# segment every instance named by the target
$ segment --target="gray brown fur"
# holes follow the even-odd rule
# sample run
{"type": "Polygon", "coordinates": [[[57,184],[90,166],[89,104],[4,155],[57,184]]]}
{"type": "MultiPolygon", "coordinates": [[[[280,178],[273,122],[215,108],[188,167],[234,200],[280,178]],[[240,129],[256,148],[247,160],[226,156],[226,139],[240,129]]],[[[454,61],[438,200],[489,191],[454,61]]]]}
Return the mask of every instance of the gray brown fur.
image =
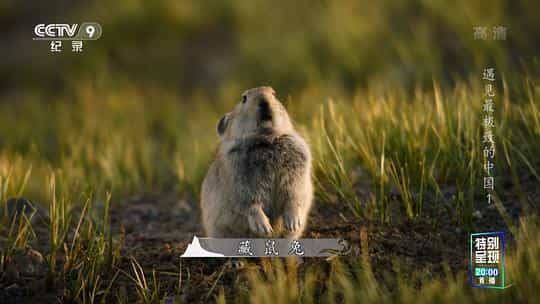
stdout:
{"type": "Polygon", "coordinates": [[[311,155],[307,143],[294,129],[285,108],[277,99],[271,87],[259,87],[245,92],[242,97],[245,102],[241,102],[229,113],[222,118],[218,124],[218,132],[220,140],[215,160],[211,165],[202,185],[201,206],[203,223],[207,236],[227,238],[262,237],[276,237],[299,238],[305,227],[313,196],[313,190],[311,178],[311,155]]]}

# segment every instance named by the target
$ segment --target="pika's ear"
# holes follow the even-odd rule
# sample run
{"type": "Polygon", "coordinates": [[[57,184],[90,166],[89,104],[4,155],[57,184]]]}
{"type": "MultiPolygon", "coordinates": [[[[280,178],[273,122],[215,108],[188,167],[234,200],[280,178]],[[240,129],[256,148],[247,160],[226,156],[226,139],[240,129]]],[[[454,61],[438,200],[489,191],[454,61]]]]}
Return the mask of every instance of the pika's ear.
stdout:
{"type": "Polygon", "coordinates": [[[221,137],[224,134],[227,127],[228,121],[228,114],[227,114],[221,118],[218,123],[217,128],[218,135],[221,137]]]}

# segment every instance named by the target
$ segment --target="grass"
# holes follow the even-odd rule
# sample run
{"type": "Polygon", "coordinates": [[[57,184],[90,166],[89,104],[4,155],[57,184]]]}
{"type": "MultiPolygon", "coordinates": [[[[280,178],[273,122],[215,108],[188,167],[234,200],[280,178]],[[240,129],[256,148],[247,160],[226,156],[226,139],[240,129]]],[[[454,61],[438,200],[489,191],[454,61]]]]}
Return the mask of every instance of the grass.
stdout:
{"type": "MultiPolygon", "coordinates": [[[[214,108],[231,108],[231,101],[214,107],[205,101],[189,106],[170,96],[161,98],[162,108],[150,106],[155,97],[108,90],[92,90],[82,87],[71,103],[37,104],[30,96],[15,104],[0,104],[0,121],[17,127],[17,132],[1,130],[4,147],[0,156],[0,194],[4,203],[8,197],[25,196],[49,208],[45,251],[49,269],[48,280],[51,287],[65,281],[71,298],[88,303],[105,299],[115,279],[122,274],[131,277],[141,302],[157,302],[161,296],[155,271],[149,283],[140,264],[132,260],[132,273],[128,275],[125,270],[112,271],[120,260],[121,240],[111,231],[109,215],[111,202],[127,196],[147,191],[189,193],[197,196],[202,179],[216,141],[214,126],[220,115],[214,108]],[[26,112],[25,118],[15,120],[11,112],[26,112]],[[57,117],[53,121],[41,117],[57,117]]],[[[453,90],[444,90],[435,83],[432,91],[418,91],[411,97],[397,91],[393,95],[379,96],[366,92],[349,99],[342,98],[326,99],[308,92],[286,101],[300,131],[308,138],[313,149],[317,200],[319,204],[346,204],[354,217],[389,223],[402,217],[422,218],[424,206],[434,200],[447,200],[441,192],[449,185],[456,185],[457,193],[450,201],[457,225],[470,227],[476,202],[483,199],[479,190],[482,173],[482,156],[480,152],[481,88],[479,82],[461,83],[453,90]],[[358,194],[359,184],[368,180],[372,195],[366,198],[358,194]],[[356,168],[362,172],[360,178],[355,172],[356,168]],[[398,216],[389,210],[400,210],[398,216]]],[[[540,181],[535,158],[539,151],[540,124],[538,106],[538,89],[531,80],[519,84],[527,94],[524,100],[507,95],[498,103],[496,136],[498,145],[497,168],[510,171],[518,186],[521,174],[528,174],[540,181]]],[[[460,286],[466,284],[463,278],[449,273],[443,281],[427,283],[419,290],[407,285],[400,286],[397,295],[386,290],[369,273],[369,263],[351,266],[352,274],[338,261],[331,261],[325,300],[330,302],[338,298],[350,303],[363,298],[373,302],[401,299],[405,304],[424,292],[429,300],[446,301],[441,292],[445,285],[460,286]],[[365,286],[360,291],[352,286],[365,286]]],[[[250,275],[249,281],[257,291],[249,296],[250,301],[261,303],[275,299],[314,302],[317,273],[309,272],[297,278],[293,266],[279,264],[263,266],[264,281],[250,275]]],[[[4,262],[13,249],[27,246],[43,236],[34,234],[30,215],[17,222],[8,222],[4,215],[2,223],[7,232],[2,254],[4,262]]],[[[531,247],[518,245],[510,264],[515,282],[522,280],[517,267],[536,254],[531,247]]],[[[475,291],[462,293],[452,286],[448,295],[470,300],[489,296],[475,291]]],[[[524,223],[521,228],[524,238],[535,238],[536,226],[524,223]]],[[[531,200],[521,194],[522,201],[531,200]]]]}
{"type": "MultiPolygon", "coordinates": [[[[69,103],[37,104],[31,99],[24,99],[19,103],[3,109],[1,119],[8,125],[17,125],[20,132],[27,132],[22,136],[7,129],[0,131],[5,145],[0,160],[3,199],[21,195],[24,187],[26,195],[37,201],[48,201],[44,185],[53,173],[57,190],[65,202],[56,202],[62,207],[84,193],[92,193],[96,200],[104,199],[109,190],[117,198],[148,191],[188,191],[197,194],[216,142],[215,126],[220,114],[205,101],[189,106],[172,97],[154,96],[131,96],[121,92],[100,93],[84,88],[69,103]],[[26,113],[24,119],[15,119],[12,111],[26,113]],[[161,99],[162,106],[156,109],[151,106],[154,99],[161,99]],[[40,119],[40,115],[58,117],[53,121],[40,119]]],[[[350,100],[341,99],[327,100],[319,96],[304,96],[290,105],[292,116],[297,118],[298,129],[310,140],[313,149],[317,195],[323,202],[340,201],[349,205],[355,216],[362,216],[365,210],[356,193],[355,176],[350,168],[360,168],[371,182],[374,189],[376,213],[384,220],[389,193],[399,193],[407,216],[411,218],[421,215],[426,192],[439,193],[444,185],[453,184],[466,196],[455,198],[463,216],[470,212],[482,175],[482,155],[479,147],[482,97],[479,83],[464,83],[445,93],[435,84],[434,91],[418,92],[417,96],[410,98],[398,92],[390,96],[357,95],[350,100]]],[[[530,83],[521,83],[529,95],[525,100],[499,101],[496,120],[502,123],[495,130],[500,152],[497,165],[503,172],[511,158],[513,167],[521,167],[539,179],[535,157],[539,148],[532,143],[539,135],[537,89],[530,83]]],[[[233,102],[224,102],[218,109],[230,108],[233,102]]]]}
{"type": "MultiPolygon", "coordinates": [[[[120,209],[129,196],[158,193],[185,198],[194,206],[198,200],[201,183],[217,143],[216,125],[220,117],[232,108],[245,88],[266,84],[274,86],[312,150],[317,205],[330,209],[345,205],[350,212],[341,217],[383,226],[405,222],[439,221],[428,211],[439,208],[461,232],[479,227],[474,214],[483,205],[482,102],[485,94],[480,72],[488,65],[496,68],[495,128],[497,181],[495,205],[517,241],[508,259],[509,279],[515,286],[500,292],[467,289],[466,273],[447,271],[441,275],[418,270],[413,276],[399,260],[392,269],[376,269],[370,261],[367,239],[364,234],[360,260],[334,259],[308,269],[287,261],[260,261],[261,267],[225,286],[225,266],[208,275],[210,288],[201,292],[205,301],[232,302],[231,294],[244,302],[348,302],[523,302],[538,297],[539,273],[538,261],[540,228],[536,215],[538,203],[525,179],[540,183],[540,124],[537,4],[532,1],[489,0],[479,1],[380,1],[373,3],[349,0],[327,1],[244,1],[210,2],[130,0],[96,4],[75,2],[61,15],[69,20],[98,20],[104,28],[104,37],[85,46],[84,57],[65,52],[53,58],[44,44],[21,48],[28,40],[26,23],[36,22],[12,0],[0,4],[10,26],[1,73],[10,76],[0,81],[0,121],[0,270],[5,271],[16,250],[30,246],[42,252],[48,266],[47,287],[62,291],[61,300],[83,303],[110,302],[162,302],[169,295],[182,302],[182,292],[199,289],[192,269],[183,266],[171,275],[179,278],[175,294],[163,292],[162,272],[127,254],[121,227],[113,227],[110,209],[120,209]],[[507,25],[508,41],[474,41],[472,26],[507,25]],[[40,207],[38,211],[10,216],[6,202],[13,197],[25,197],[40,207]],[[507,192],[512,192],[523,208],[521,223],[516,223],[502,204],[507,192]],[[397,274],[392,281],[377,276],[386,271],[397,274]],[[131,293],[115,286],[127,280],[131,293]]],[[[39,9],[45,14],[59,15],[52,6],[39,9]]]]}
{"type": "Polygon", "coordinates": [[[159,282],[156,275],[156,271],[152,269],[152,282],[148,283],[143,269],[136,259],[132,258],[130,262],[132,269],[132,275],[126,274],[135,284],[138,297],[142,303],[158,303],[161,297],[160,292],[159,282]]]}

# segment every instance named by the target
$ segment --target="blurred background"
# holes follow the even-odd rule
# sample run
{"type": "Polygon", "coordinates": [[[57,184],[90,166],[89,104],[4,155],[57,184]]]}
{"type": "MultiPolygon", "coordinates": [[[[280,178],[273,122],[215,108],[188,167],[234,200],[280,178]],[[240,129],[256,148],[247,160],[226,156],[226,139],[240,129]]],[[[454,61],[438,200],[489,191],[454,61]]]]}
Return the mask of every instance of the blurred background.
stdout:
{"type": "MultiPolygon", "coordinates": [[[[139,0],[22,2],[3,0],[0,4],[0,20],[3,38],[0,43],[0,171],[23,182],[30,167],[27,191],[43,198],[43,181],[52,171],[65,176],[67,188],[79,191],[74,185],[97,192],[108,188],[119,194],[178,188],[196,193],[217,141],[215,126],[219,118],[235,104],[244,90],[261,85],[273,86],[306,137],[312,141],[319,172],[325,172],[329,152],[334,150],[324,136],[339,140],[338,131],[344,133],[340,152],[348,170],[337,176],[350,175],[354,166],[369,167],[373,178],[381,178],[375,163],[381,152],[379,137],[386,132],[395,145],[386,144],[387,150],[414,157],[420,152],[437,161],[441,130],[447,130],[452,138],[445,141],[447,156],[456,161],[436,164],[444,177],[466,165],[472,146],[462,147],[462,158],[456,158],[455,145],[468,138],[473,146],[480,137],[481,73],[485,67],[495,67],[500,95],[514,104],[532,102],[529,85],[534,85],[539,73],[540,25],[538,1],[487,0],[425,1],[357,1],[347,0],[325,1],[145,1],[139,0]],[[50,53],[49,41],[32,41],[35,24],[42,23],[99,22],[104,32],[98,41],[85,41],[82,53],[73,53],[68,42],[62,53],[50,53]],[[430,151],[421,151],[404,138],[414,141],[423,127],[433,140],[424,144],[430,151]],[[506,27],[506,40],[494,40],[492,31],[495,26],[506,27]],[[374,145],[370,153],[359,154],[351,144],[374,145]],[[486,27],[486,39],[475,39],[474,27],[486,27]],[[330,108],[332,99],[343,105],[332,114],[330,108]],[[425,115],[433,109],[448,119],[425,115]],[[448,108],[436,104],[441,93],[448,108]]],[[[537,114],[534,110],[515,109],[515,114],[499,111],[497,115],[535,121],[519,114],[523,112],[537,114]]],[[[523,122],[508,129],[532,129],[523,122]]],[[[521,141],[529,143],[532,135],[527,133],[521,141]]]]}
{"type": "Polygon", "coordinates": [[[539,1],[484,0],[480,1],[459,0],[455,1],[358,1],[348,0],[326,1],[180,1],[171,0],[151,1],[134,0],[114,1],[65,1],[23,2],[3,0],[0,5],[0,16],[3,38],[0,45],[1,65],[0,89],[4,94],[34,91],[44,94],[64,94],[79,84],[87,82],[114,87],[118,85],[129,84],[141,90],[152,88],[189,96],[196,93],[214,96],[223,90],[233,90],[238,95],[242,89],[269,83],[283,93],[313,87],[322,90],[352,92],[360,88],[373,87],[384,90],[422,85],[430,87],[433,79],[450,85],[458,78],[477,77],[479,69],[494,63],[501,72],[526,70],[540,47],[539,1]],[[86,21],[99,22],[103,28],[101,40],[85,43],[83,54],[73,54],[68,50],[61,54],[50,54],[48,42],[32,41],[34,26],[39,23],[80,23],[86,21]],[[499,25],[507,27],[507,40],[492,41],[491,28],[499,25]],[[488,28],[488,40],[474,40],[473,29],[476,25],[488,28]]]}

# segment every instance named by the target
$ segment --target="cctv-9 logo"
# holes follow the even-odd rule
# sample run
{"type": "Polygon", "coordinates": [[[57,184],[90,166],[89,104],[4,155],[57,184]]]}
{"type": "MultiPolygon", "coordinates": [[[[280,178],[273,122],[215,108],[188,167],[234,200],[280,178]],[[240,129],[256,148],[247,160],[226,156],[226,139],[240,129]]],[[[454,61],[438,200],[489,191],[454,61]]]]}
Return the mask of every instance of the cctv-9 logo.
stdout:
{"type": "Polygon", "coordinates": [[[60,23],[54,24],[37,24],[34,29],[35,40],[56,40],[60,39],[67,40],[95,40],[99,39],[102,33],[102,29],[100,24],[96,22],[85,22],[79,25],[80,24],[64,24],[60,23]]]}

